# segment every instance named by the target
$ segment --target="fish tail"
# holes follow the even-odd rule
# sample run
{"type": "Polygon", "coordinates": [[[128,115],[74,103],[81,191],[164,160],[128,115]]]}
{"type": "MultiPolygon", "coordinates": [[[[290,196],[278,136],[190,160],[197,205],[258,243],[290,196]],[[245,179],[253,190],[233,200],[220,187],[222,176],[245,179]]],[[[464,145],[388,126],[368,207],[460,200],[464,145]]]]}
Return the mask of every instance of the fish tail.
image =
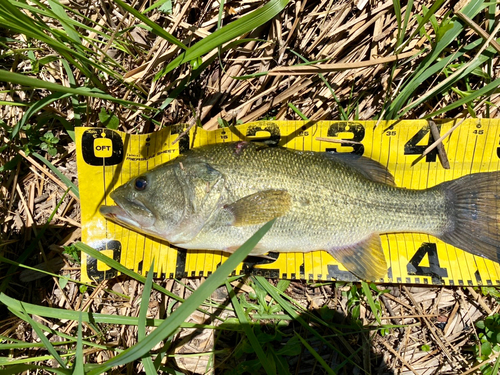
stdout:
{"type": "Polygon", "coordinates": [[[500,171],[495,172],[479,173],[465,176],[458,179],[440,184],[439,188],[444,189],[447,201],[448,225],[442,233],[437,235],[440,239],[454,246],[476,255],[498,262],[500,258],[500,171]]]}

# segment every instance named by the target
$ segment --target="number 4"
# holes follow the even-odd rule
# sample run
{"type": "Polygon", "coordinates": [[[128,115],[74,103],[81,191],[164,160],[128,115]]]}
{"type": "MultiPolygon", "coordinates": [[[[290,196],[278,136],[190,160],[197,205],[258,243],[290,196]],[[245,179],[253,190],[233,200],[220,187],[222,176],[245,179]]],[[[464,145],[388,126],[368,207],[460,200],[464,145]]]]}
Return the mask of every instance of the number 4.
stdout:
{"type": "Polygon", "coordinates": [[[407,265],[407,271],[409,275],[428,276],[432,277],[432,282],[435,284],[443,284],[443,278],[448,277],[448,273],[446,268],[440,267],[439,259],[437,253],[437,247],[435,243],[428,243],[424,242],[416,252],[407,265]],[[429,266],[419,266],[426,254],[428,254],[429,266]]]}
{"type": "MultiPolygon", "coordinates": [[[[430,126],[425,126],[417,132],[404,146],[404,155],[422,155],[425,150],[429,146],[434,142],[432,135],[430,133],[430,126]],[[427,145],[417,145],[428,133],[429,135],[429,140],[427,145]]],[[[437,148],[434,148],[426,157],[426,162],[436,162],[437,148]]],[[[440,124],[436,124],[437,127],[440,131],[440,124]]]]}

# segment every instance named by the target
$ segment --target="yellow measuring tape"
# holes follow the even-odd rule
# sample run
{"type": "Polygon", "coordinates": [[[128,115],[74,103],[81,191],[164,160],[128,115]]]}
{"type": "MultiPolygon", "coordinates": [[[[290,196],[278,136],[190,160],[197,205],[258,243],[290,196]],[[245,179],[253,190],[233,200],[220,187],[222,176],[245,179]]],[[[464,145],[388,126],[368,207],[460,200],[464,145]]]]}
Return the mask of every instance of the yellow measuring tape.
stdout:
{"type": "MultiPolygon", "coordinates": [[[[500,170],[500,120],[488,119],[471,119],[462,123],[443,143],[450,165],[450,169],[443,168],[435,149],[422,158],[422,153],[433,142],[428,121],[422,120],[385,121],[379,123],[372,121],[328,121],[316,122],[294,121],[263,121],[208,132],[198,128],[192,129],[173,145],[173,141],[184,132],[186,126],[178,125],[151,134],[133,135],[104,128],[77,128],[77,158],[82,217],[82,240],[131,269],[143,274],[155,258],[155,275],[162,278],[208,276],[227,258],[227,254],[214,251],[187,251],[129,230],[104,219],[99,213],[99,206],[114,204],[108,194],[131,178],[174,158],[187,149],[208,144],[252,139],[261,140],[270,139],[282,146],[300,150],[348,152],[366,156],[381,163],[394,175],[397,186],[414,189],[424,189],[467,174],[500,170]]],[[[500,285],[500,265],[491,261],[465,252],[428,235],[413,233],[381,235],[382,243],[389,269],[382,282],[459,285],[500,285]]],[[[306,253],[281,253],[275,261],[266,260],[258,263],[243,263],[235,270],[235,274],[251,272],[269,277],[295,279],[353,281],[357,279],[324,251],[306,253]]],[[[82,253],[82,281],[100,280],[116,276],[115,271],[82,253]]],[[[459,120],[436,121],[437,129],[442,136],[459,120]]]]}

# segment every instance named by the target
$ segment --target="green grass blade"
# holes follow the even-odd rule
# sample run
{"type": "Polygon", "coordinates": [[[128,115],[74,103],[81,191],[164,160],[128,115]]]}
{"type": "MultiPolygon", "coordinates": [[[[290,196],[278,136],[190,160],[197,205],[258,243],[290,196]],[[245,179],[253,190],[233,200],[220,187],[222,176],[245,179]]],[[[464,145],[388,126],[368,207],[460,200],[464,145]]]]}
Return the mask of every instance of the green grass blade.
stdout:
{"type": "Polygon", "coordinates": [[[382,325],[382,321],[381,320],[378,312],[379,310],[375,304],[375,302],[372,295],[371,290],[367,282],[361,281],[362,289],[367,299],[367,301],[377,321],[377,322],[380,326],[382,325]]]}
{"type": "Polygon", "coordinates": [[[234,292],[230,284],[226,280],[226,287],[230,296],[234,310],[244,332],[248,339],[260,362],[267,374],[276,374],[276,369],[270,366],[268,362],[267,357],[260,343],[252,329],[243,309],[240,304],[237,297],[234,292]]]}
{"type": "Polygon", "coordinates": [[[288,103],[288,105],[302,120],[306,121],[310,120],[292,103],[288,103]]]}
{"type": "Polygon", "coordinates": [[[154,375],[158,374],[158,372],[155,366],[151,357],[146,357],[141,359],[143,360],[141,361],[144,367],[145,373],[147,375],[154,375]]]}
{"type": "Polygon", "coordinates": [[[59,179],[79,198],[79,192],[78,187],[71,182],[71,180],[59,171],[57,167],[56,167],[45,158],[34,151],[32,154],[34,156],[41,161],[50,168],[53,173],[56,174],[59,179]]]}
{"type": "Polygon", "coordinates": [[[64,29],[68,37],[80,46],[82,43],[80,37],[78,33],[74,27],[70,22],[70,18],[69,18],[61,4],[56,0],[47,0],[53,12],[57,15],[58,20],[61,22],[64,29]]]}
{"type": "MultiPolygon", "coordinates": [[[[66,48],[66,44],[75,44],[73,48],[69,48],[65,53],[76,57],[69,59],[72,63],[76,62],[75,66],[79,67],[78,62],[80,61],[84,64],[84,68],[90,73],[89,66],[93,66],[99,71],[104,72],[117,79],[123,79],[113,68],[118,67],[122,70],[124,69],[117,61],[106,55],[104,51],[99,48],[99,44],[110,41],[110,36],[114,32],[103,25],[99,25],[99,30],[88,26],[84,23],[79,22],[70,18],[69,16],[62,19],[51,10],[37,0],[32,0],[39,7],[31,6],[22,2],[12,2],[17,8],[24,9],[33,15],[38,19],[54,19],[76,30],[76,28],[88,31],[87,35],[91,33],[97,34],[100,38],[99,40],[88,38],[83,35],[79,35],[80,39],[85,39],[93,48],[87,47],[82,44],[69,39],[65,33],[61,30],[52,28],[48,25],[41,22],[36,22],[34,19],[28,18],[24,28],[17,23],[14,26],[19,28],[20,33],[27,28],[30,33],[32,24],[36,26],[32,33],[44,30],[47,32],[38,36],[46,39],[39,39],[50,46],[54,45],[54,49],[58,51],[62,48],[66,48]],[[98,51],[104,58],[106,63],[102,63],[97,58],[92,58],[98,51]],[[52,34],[63,41],[62,46],[57,38],[51,38],[45,33],[52,34]]],[[[69,7],[64,7],[65,10],[74,14],[75,18],[86,20],[90,25],[95,22],[91,19],[86,17],[76,10],[69,7]]],[[[112,40],[115,47],[128,53],[121,45],[121,41],[118,37],[112,40]]],[[[96,86],[103,88],[95,73],[91,78],[92,82],[97,83],[96,86]]],[[[8,14],[3,17],[9,19],[14,18],[11,14],[8,14]]],[[[63,53],[61,57],[67,57],[63,53]]],[[[9,25],[12,29],[13,25],[9,25]]]]}
{"type": "Polygon", "coordinates": [[[22,103],[10,101],[0,101],[0,105],[5,106],[12,106],[25,107],[30,105],[26,103],[22,103]]]}
{"type": "MultiPolygon", "coordinates": [[[[152,289],[154,269],[154,258],[147,274],[145,285],[143,290],[138,319],[138,343],[142,342],[146,336],[147,315],[149,304],[150,297],[152,289]]],[[[157,372],[150,356],[145,356],[141,361],[144,367],[146,375],[153,375],[157,374],[157,372]]]]}
{"type": "Polygon", "coordinates": [[[442,80],[434,87],[413,101],[403,108],[402,108],[400,112],[400,116],[404,116],[407,112],[441,93],[445,92],[451,89],[461,80],[469,76],[472,71],[483,65],[486,61],[491,58],[486,55],[482,54],[468,64],[465,64],[448,77],[446,79],[442,80]]]}
{"type": "MultiPolygon", "coordinates": [[[[109,40],[112,30],[101,24],[99,29],[95,29],[68,16],[65,20],[73,29],[79,28],[98,35],[105,41],[109,40]]],[[[15,7],[29,11],[32,15],[38,15],[42,17],[52,18],[57,17],[54,12],[47,9],[44,5],[37,1],[33,0],[32,2],[40,6],[40,8],[35,7],[19,1],[11,1],[11,5],[15,5],[15,7]]],[[[66,7],[66,10],[75,13],[76,18],[82,19],[90,23],[95,23],[92,19],[86,17],[80,13],[76,12],[74,9],[66,7]]],[[[0,16],[11,19],[15,19],[12,13],[4,13],[0,12],[0,16]]],[[[26,20],[29,24],[28,27],[36,21],[28,17],[26,20]]],[[[79,34],[79,38],[84,36],[79,34]]],[[[9,9],[12,11],[13,8],[9,9]]]]}
{"type": "MultiPolygon", "coordinates": [[[[54,318],[70,320],[79,320],[79,312],[75,311],[36,305],[27,303],[23,303],[23,306],[28,313],[48,318],[54,318]]],[[[82,312],[81,320],[85,323],[96,323],[138,326],[139,322],[137,317],[114,315],[95,313],[82,312]]],[[[17,311],[21,310],[21,302],[0,292],[0,302],[9,308],[17,311]]],[[[190,323],[183,323],[182,328],[197,328],[218,329],[218,327],[209,325],[190,323]]],[[[160,319],[152,319],[148,318],[146,321],[147,325],[157,327],[161,325],[166,320],[160,319]]],[[[65,339],[74,339],[74,337],[62,335],[65,339]]],[[[88,342],[85,342],[86,345],[92,345],[88,342]]],[[[101,348],[107,348],[104,346],[97,346],[101,348]]]]}
{"type": "Polygon", "coordinates": [[[97,89],[89,89],[84,87],[74,88],[68,87],[54,83],[41,80],[23,75],[23,74],[16,73],[3,70],[0,70],[0,81],[12,83],[34,88],[40,88],[55,92],[59,92],[64,93],[80,95],[87,97],[93,97],[108,100],[117,103],[133,107],[137,106],[152,109],[149,107],[139,103],[116,98],[97,89]]]}
{"type": "Polygon", "coordinates": [[[156,2],[142,12],[143,14],[146,13],[147,13],[157,8],[162,6],[167,3],[170,3],[170,8],[172,7],[171,2],[173,0],[160,0],[156,2]]]}
{"type": "MultiPolygon", "coordinates": [[[[79,312],[75,311],[36,305],[33,304],[23,303],[21,307],[21,302],[0,292],[0,303],[2,303],[9,308],[15,310],[21,310],[23,306],[28,313],[48,318],[56,318],[70,320],[79,320],[79,312]]],[[[123,325],[138,325],[138,318],[134,317],[93,313],[82,312],[81,318],[83,322],[87,323],[92,322],[99,323],[123,325]]],[[[149,326],[159,326],[164,320],[152,319],[148,319],[147,322],[149,326]]]]}
{"type": "Polygon", "coordinates": [[[440,59],[435,63],[429,67],[418,76],[414,77],[413,81],[404,88],[401,92],[400,96],[405,95],[411,96],[411,91],[417,90],[420,85],[428,79],[434,75],[440,72],[449,64],[453,61],[461,58],[465,54],[471,53],[473,49],[477,47],[481,42],[481,40],[478,40],[466,46],[465,46],[451,55],[446,56],[440,59]]]}
{"type": "MultiPolygon", "coordinates": [[[[42,269],[31,267],[21,263],[19,263],[10,259],[0,256],[0,263],[5,263],[9,264],[26,269],[44,274],[44,275],[51,276],[57,278],[61,277],[60,276],[60,275],[46,271],[42,269]]],[[[84,283],[81,282],[73,279],[71,279],[71,281],[82,285],[86,285],[92,287],[94,287],[92,285],[84,283]]]]}
{"type": "Polygon", "coordinates": [[[0,370],[0,375],[16,375],[28,373],[51,373],[63,375],[67,375],[70,374],[70,371],[62,369],[48,367],[35,365],[29,365],[24,364],[20,365],[16,365],[10,366],[0,370]]]}
{"type": "MultiPolygon", "coordinates": [[[[83,243],[77,241],[73,246],[77,249],[83,252],[99,261],[104,263],[111,268],[116,270],[122,274],[126,275],[144,284],[147,278],[129,269],[113,259],[106,256],[102,253],[83,243]]],[[[169,297],[174,299],[180,302],[184,302],[185,300],[155,283],[153,283],[153,288],[169,297]]],[[[199,311],[207,315],[211,315],[209,312],[200,308],[199,311]]],[[[221,320],[223,319],[219,317],[214,318],[221,320]]],[[[221,306],[217,305],[215,307],[219,308],[221,306]]]]}
{"type": "Polygon", "coordinates": [[[89,375],[96,375],[108,370],[113,367],[129,363],[143,356],[147,353],[158,343],[173,334],[178,327],[210,296],[212,292],[224,282],[227,277],[236,266],[241,263],[257,244],[274,223],[275,218],[261,228],[223,263],[220,267],[199,286],[188,299],[171,314],[169,318],[150,334],[141,342],[126,350],[96,369],[89,372],[89,375]]]}
{"type": "Polygon", "coordinates": [[[145,373],[147,375],[154,375],[158,374],[158,372],[155,366],[151,357],[143,357],[141,361],[144,367],[145,373]]]}
{"type": "MultiPolygon", "coordinates": [[[[64,194],[52,212],[47,221],[38,233],[34,240],[30,244],[22,253],[16,261],[21,264],[24,263],[35,249],[38,243],[43,236],[53,218],[63,201],[69,191],[69,188],[64,194]]],[[[0,294],[4,292],[8,288],[12,274],[17,270],[17,265],[11,265],[7,271],[0,285],[0,294]]]]}
{"type": "Polygon", "coordinates": [[[340,352],[329,342],[313,328],[296,312],[292,305],[282,298],[278,290],[274,286],[270,285],[264,277],[260,276],[255,276],[254,278],[267,292],[283,309],[290,316],[296,321],[303,326],[304,329],[310,333],[328,347],[332,350],[334,350],[344,358],[345,358],[352,364],[359,367],[353,360],[348,357],[344,353],[340,352]]]}
{"type": "Polygon", "coordinates": [[[413,6],[413,0],[409,0],[406,7],[405,16],[403,22],[401,35],[399,37],[397,46],[401,45],[403,42],[404,37],[409,20],[412,14],[413,6]]]}
{"type": "MultiPolygon", "coordinates": [[[[45,344],[41,343],[31,343],[25,342],[23,343],[1,344],[0,345],[0,350],[10,350],[28,348],[32,348],[30,347],[37,348],[43,348],[45,344]]],[[[70,345],[74,343],[74,341],[66,341],[62,342],[54,342],[53,345],[56,346],[66,345],[70,345]]],[[[13,339],[3,336],[5,337],[1,337],[2,341],[13,341],[13,339]]]]}
{"type": "Polygon", "coordinates": [[[495,374],[499,374],[500,366],[500,355],[496,360],[493,368],[491,373],[492,375],[495,374]]]}
{"type": "MultiPolygon", "coordinates": [[[[435,47],[423,63],[419,68],[420,72],[426,69],[431,63],[437,59],[444,49],[454,42],[463,29],[463,25],[459,22],[453,22],[453,28],[448,31],[442,39],[437,42],[435,47]]],[[[472,18],[478,14],[485,6],[483,1],[475,1],[469,3],[463,8],[462,12],[472,18]]],[[[426,23],[431,16],[439,9],[444,0],[437,0],[429,10],[428,15],[424,16],[422,23],[426,23]]]]}
{"type": "Polygon", "coordinates": [[[54,102],[65,98],[70,96],[71,94],[57,92],[52,94],[51,94],[41,100],[35,102],[31,104],[30,108],[26,111],[20,121],[14,126],[11,134],[9,139],[14,139],[17,135],[22,127],[25,125],[29,118],[42,109],[47,106],[54,102]]]}
{"type": "Polygon", "coordinates": [[[401,9],[401,5],[399,0],[393,0],[393,3],[394,13],[396,17],[397,27],[398,27],[397,44],[398,45],[400,44],[400,40],[404,37],[404,31],[402,26],[401,9]]]}
{"type": "Polygon", "coordinates": [[[77,340],[74,365],[73,371],[73,375],[84,375],[85,371],[84,369],[83,356],[83,347],[82,324],[82,313],[80,310],[79,312],[78,327],[77,336],[77,340]]]}
{"type": "MultiPolygon", "coordinates": [[[[71,124],[73,126],[70,129],[66,128],[68,134],[75,143],[75,135],[74,128],[82,125],[81,119],[82,113],[85,114],[85,104],[80,102],[77,96],[73,95],[72,94],[71,98],[74,114],[73,120],[71,124]]],[[[71,87],[77,87],[76,81],[72,70],[70,66],[67,61],[63,59],[61,62],[66,72],[68,81],[71,87]]]]}
{"type": "Polygon", "coordinates": [[[147,313],[149,305],[149,301],[152,289],[154,268],[154,258],[147,274],[146,280],[144,285],[138,318],[138,341],[142,341],[146,336],[146,323],[147,313]]]}
{"type": "Polygon", "coordinates": [[[157,79],[173,70],[182,64],[196,59],[229,41],[250,31],[264,24],[272,19],[282,11],[290,0],[271,0],[261,8],[256,10],[221,28],[195,44],[167,65],[155,78],[157,79]]]}
{"type": "Polygon", "coordinates": [[[327,373],[331,375],[336,375],[335,371],[329,366],[327,364],[321,356],[309,345],[305,339],[303,339],[296,331],[296,335],[304,346],[313,356],[327,373]]]}
{"type": "MultiPolygon", "coordinates": [[[[3,26],[40,41],[46,41],[49,37],[43,33],[42,29],[39,24],[15,7],[20,3],[12,1],[2,1],[0,4],[0,17],[3,26]]],[[[68,49],[65,45],[64,48],[68,49]]]]}
{"type": "MultiPolygon", "coordinates": [[[[10,341],[15,342],[11,344],[0,344],[0,350],[12,350],[26,348],[42,348],[44,347],[43,343],[36,343],[20,342],[11,338],[0,335],[0,340],[5,341],[5,342],[10,341]]],[[[75,343],[75,339],[74,336],[58,331],[56,331],[42,324],[38,326],[43,330],[50,333],[52,335],[56,335],[66,340],[67,341],[63,341],[53,342],[52,345],[57,346],[70,345],[75,343]]],[[[89,341],[82,340],[82,344],[92,347],[101,349],[106,350],[110,349],[109,344],[108,346],[89,341]]],[[[15,308],[12,310],[18,311],[17,307],[21,307],[20,301],[13,300],[16,302],[15,308]]],[[[37,313],[36,307],[30,314],[40,316],[45,316],[37,313]]],[[[114,347],[113,349],[116,351],[121,352],[121,349],[114,347]]],[[[27,308],[31,309],[33,305],[32,305],[25,309],[30,313],[27,308]]],[[[25,302],[23,305],[25,308],[27,305],[25,302]]],[[[57,310],[62,310],[60,309],[54,309],[57,310]]],[[[194,328],[199,328],[197,327],[191,327],[194,328]]]]}
{"type": "Polygon", "coordinates": [[[479,89],[472,92],[468,95],[454,102],[447,106],[429,114],[423,117],[425,119],[429,119],[451,110],[453,109],[472,102],[475,99],[481,96],[485,95],[489,95],[498,90],[500,86],[500,78],[493,81],[487,85],[479,89]]]}
{"type": "Polygon", "coordinates": [[[183,43],[172,35],[167,32],[161,27],[157,24],[141,13],[121,0],[112,0],[116,3],[121,7],[151,28],[152,32],[173,44],[177,45],[185,50],[189,48],[183,44],[183,43]]]}
{"type": "MultiPolygon", "coordinates": [[[[50,353],[46,355],[42,355],[29,357],[21,357],[12,359],[7,357],[0,357],[0,369],[4,366],[11,365],[26,364],[31,362],[35,362],[42,363],[46,361],[52,360],[54,359],[50,353]]],[[[60,356],[62,357],[67,358],[74,356],[74,353],[69,352],[60,356]]],[[[67,374],[71,374],[71,370],[66,370],[62,368],[58,367],[59,370],[63,371],[67,374]]]]}
{"type": "Polygon", "coordinates": [[[47,350],[60,365],[63,369],[67,369],[66,363],[59,355],[55,348],[50,342],[41,329],[39,328],[38,323],[33,320],[29,315],[24,308],[21,302],[21,310],[16,313],[18,317],[28,322],[35,331],[39,338],[42,342],[47,350]]]}
{"type": "MultiPolygon", "coordinates": [[[[400,92],[393,100],[387,109],[384,116],[387,119],[396,119],[402,116],[400,112],[407,102],[423,81],[422,77],[429,74],[428,70],[431,65],[437,63],[442,58],[441,54],[449,45],[453,43],[458,36],[463,30],[463,25],[459,22],[454,22],[452,27],[436,44],[433,49],[424,59],[408,81],[401,87],[400,92]]],[[[462,13],[473,19],[485,6],[484,1],[469,2],[462,10],[462,13]]],[[[438,0],[427,13],[430,17],[438,8],[434,9],[437,4],[442,2],[442,0],[438,0]]],[[[447,61],[451,61],[457,58],[455,53],[449,57],[447,61]]],[[[427,22],[425,16],[423,21],[427,22]]]]}
{"type": "Polygon", "coordinates": [[[406,45],[408,43],[418,34],[420,30],[440,8],[444,2],[444,0],[436,0],[429,9],[427,13],[423,16],[421,21],[418,25],[418,26],[407,40],[406,42],[402,44],[399,48],[400,52],[406,45]]]}
{"type": "MultiPolygon", "coordinates": [[[[12,1],[2,1],[0,4],[0,22],[7,28],[45,43],[51,47],[75,66],[98,88],[105,89],[99,80],[97,75],[85,66],[94,64],[92,60],[88,58],[85,54],[81,52],[79,48],[74,48],[66,44],[71,44],[69,39],[66,34],[56,29],[50,27],[39,19],[35,20],[29,17],[18,9],[16,6],[23,3],[12,1]]],[[[109,71],[110,75],[114,75],[113,71],[109,71]]],[[[101,68],[108,70],[101,65],[101,68]]]]}
{"type": "MultiPolygon", "coordinates": [[[[106,256],[102,253],[98,251],[87,245],[80,242],[76,242],[73,246],[78,250],[83,252],[99,261],[104,263],[111,268],[116,270],[122,274],[126,275],[140,282],[145,283],[147,278],[129,269],[113,259],[106,256]]],[[[184,302],[185,300],[178,296],[155,283],[153,285],[154,289],[166,295],[171,298],[175,299],[180,302],[184,302]]]]}

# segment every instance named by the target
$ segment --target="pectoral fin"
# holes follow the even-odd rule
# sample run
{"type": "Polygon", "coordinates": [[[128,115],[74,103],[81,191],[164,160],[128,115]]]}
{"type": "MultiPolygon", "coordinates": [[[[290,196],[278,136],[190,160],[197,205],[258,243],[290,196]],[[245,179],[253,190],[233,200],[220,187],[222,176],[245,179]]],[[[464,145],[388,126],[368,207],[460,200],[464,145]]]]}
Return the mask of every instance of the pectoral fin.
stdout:
{"type": "Polygon", "coordinates": [[[274,218],[282,216],[290,210],[291,200],[290,194],[285,190],[266,190],[242,198],[231,204],[225,206],[224,209],[231,213],[233,220],[230,225],[238,226],[242,226],[260,224],[266,223],[274,218]]]}
{"type": "Polygon", "coordinates": [[[374,281],[383,277],[387,271],[387,266],[381,243],[380,236],[376,233],[371,235],[362,241],[346,248],[328,250],[328,252],[348,270],[363,280],[370,281],[374,281]]]}

